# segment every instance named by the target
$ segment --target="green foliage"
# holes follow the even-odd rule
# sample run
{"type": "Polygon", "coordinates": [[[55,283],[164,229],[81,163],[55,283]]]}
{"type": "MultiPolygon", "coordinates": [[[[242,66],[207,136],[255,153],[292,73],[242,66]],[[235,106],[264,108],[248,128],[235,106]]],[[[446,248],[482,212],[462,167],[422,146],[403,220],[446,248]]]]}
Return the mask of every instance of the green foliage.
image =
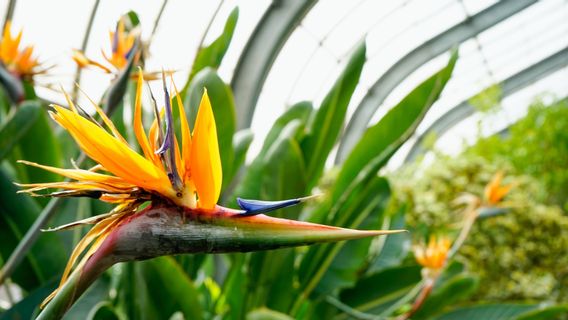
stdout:
{"type": "Polygon", "coordinates": [[[333,193],[334,202],[344,192],[361,171],[375,162],[377,167],[369,170],[374,174],[410,136],[414,131],[427,111],[438,98],[445,85],[450,78],[457,59],[457,50],[452,55],[446,67],[441,70],[422,83],[404,98],[394,107],[376,124],[370,127],[355,146],[343,165],[336,182],[336,186],[333,193]]]}
{"type": "MultiPolygon", "coordinates": [[[[238,7],[235,7],[231,12],[227,19],[222,33],[210,45],[200,48],[196,56],[187,82],[188,86],[192,79],[199,71],[208,67],[215,69],[219,67],[232,39],[235,28],[238,20],[239,12],[238,7]]],[[[187,89],[185,86],[184,91],[187,89]]]]}
{"type": "Polygon", "coordinates": [[[466,153],[483,156],[490,161],[504,161],[510,163],[514,173],[528,175],[538,178],[545,192],[539,192],[539,200],[547,203],[560,205],[568,212],[568,169],[566,165],[566,159],[568,159],[568,102],[564,100],[547,105],[537,101],[531,105],[526,116],[518,122],[511,126],[507,136],[503,138],[498,136],[493,136],[481,139],[466,153]]]}
{"type": "MultiPolygon", "coordinates": [[[[308,100],[291,105],[274,123],[255,159],[247,164],[245,160],[254,135],[249,130],[236,132],[235,103],[231,89],[216,71],[228,49],[238,20],[238,9],[234,9],[226,20],[224,30],[210,45],[200,48],[180,96],[192,127],[204,88],[208,90],[216,123],[223,170],[223,204],[234,207],[236,197],[270,200],[294,198],[325,190],[325,195],[307,204],[276,211],[270,215],[359,229],[398,229],[422,224],[442,228],[461,220],[450,204],[456,194],[466,191],[480,194],[496,169],[504,168],[516,173],[533,174],[519,169],[520,163],[529,166],[533,159],[497,157],[489,162],[471,149],[467,161],[454,163],[447,159],[441,160],[420,179],[414,179],[415,167],[396,175],[394,186],[378,173],[392,156],[414,132],[451,77],[458,54],[452,53],[446,66],[420,84],[366,131],[342,165],[325,172],[325,163],[340,137],[349,105],[364,67],[366,48],[364,41],[356,47],[341,73],[317,110],[308,100]],[[398,195],[398,201],[391,201],[392,192],[398,195]]],[[[411,236],[407,233],[387,237],[244,254],[162,257],[142,262],[118,264],[105,273],[69,311],[66,318],[111,319],[304,319],[391,318],[409,311],[424,282],[422,268],[409,256],[411,236]]],[[[565,189],[552,177],[542,184],[529,177],[519,176],[520,186],[507,198],[519,205],[507,214],[479,222],[458,256],[466,265],[454,261],[444,270],[433,289],[413,318],[510,319],[517,316],[529,319],[540,316],[561,314],[566,309],[560,305],[544,309],[535,304],[516,304],[460,306],[465,300],[534,298],[560,301],[565,298],[566,269],[551,270],[551,264],[568,265],[561,252],[568,244],[561,235],[568,225],[559,209],[547,206],[531,206],[534,199],[545,199],[539,192],[543,185],[555,187],[560,200],[565,189]],[[514,247],[515,241],[525,243],[523,248],[514,247]],[[512,277],[500,279],[506,271],[512,277]],[[511,290],[511,281],[519,286],[511,290]]],[[[46,203],[18,195],[11,181],[55,181],[54,177],[42,176],[15,165],[14,161],[21,158],[60,167],[67,144],[57,138],[37,100],[17,107],[18,111],[1,112],[0,133],[18,138],[0,143],[0,154],[4,159],[0,173],[0,253],[7,258],[46,203]],[[44,147],[36,148],[32,141],[42,136],[44,147]]],[[[54,287],[66,257],[64,242],[73,246],[85,231],[80,229],[62,241],[57,234],[43,234],[11,279],[25,291],[26,297],[8,311],[0,314],[0,320],[16,317],[30,318],[42,298],[54,287]]],[[[110,86],[102,103],[108,111],[115,111],[115,124],[128,141],[134,141],[131,125],[125,121],[129,105],[124,99],[133,97],[132,60],[110,86]]],[[[111,209],[87,200],[80,202],[66,201],[60,213],[81,218],[111,209]]],[[[486,107],[501,94],[496,87],[471,102],[486,107]]],[[[557,143],[566,137],[538,134],[535,138],[557,143]]],[[[534,120],[546,122],[557,130],[564,124],[534,115],[534,120]]],[[[560,177],[563,172],[561,163],[550,158],[548,163],[560,177]]],[[[128,12],[130,27],[141,24],[135,12],[128,12]]],[[[26,93],[34,99],[33,87],[28,86],[26,93]]],[[[1,102],[7,111],[11,103],[1,102]]]]}
{"type": "MultiPolygon", "coordinates": [[[[14,177],[6,174],[4,170],[0,170],[0,214],[0,253],[2,257],[8,257],[11,252],[21,239],[26,230],[29,228],[37,217],[40,211],[39,205],[30,197],[16,193],[17,189],[13,184],[14,177]]],[[[46,233],[41,235],[37,244],[26,257],[14,274],[13,281],[23,288],[30,291],[45,283],[60,274],[66,258],[62,243],[56,234],[50,233],[46,233]]]]}
{"type": "Polygon", "coordinates": [[[321,106],[313,116],[307,127],[308,132],[302,144],[302,149],[306,157],[308,185],[311,188],[316,184],[323,170],[324,165],[328,155],[338,138],[343,125],[348,105],[352,95],[358,83],[366,57],[366,47],[365,42],[361,42],[356,49],[348,62],[346,67],[324,99],[321,106]]]}
{"type": "Polygon", "coordinates": [[[468,100],[469,104],[474,107],[477,111],[485,113],[495,112],[495,111],[499,110],[501,98],[502,98],[502,90],[500,85],[496,84],[488,87],[473,97],[468,100]]]}
{"type": "Polygon", "coordinates": [[[568,115],[565,101],[546,107],[538,103],[532,107],[526,117],[511,127],[510,136],[503,138],[496,136],[481,139],[458,157],[448,157],[439,154],[433,164],[425,168],[420,164],[415,164],[404,169],[392,177],[399,199],[410,204],[408,223],[413,229],[425,226],[433,230],[440,230],[460,222],[463,218],[458,209],[450,204],[462,193],[467,192],[482,196],[484,187],[498,169],[507,172],[506,184],[514,181],[517,185],[506,198],[507,205],[512,207],[506,214],[477,221],[471,234],[459,254],[466,262],[472,272],[479,276],[481,285],[474,298],[478,300],[490,299],[499,301],[533,299],[551,301],[564,301],[568,296],[567,269],[559,267],[568,263],[563,252],[568,243],[568,238],[562,232],[568,227],[568,217],[554,203],[560,204],[567,180],[562,178],[565,173],[562,154],[566,152],[566,137],[562,128],[568,115]]]}
{"type": "MultiPolygon", "coordinates": [[[[460,308],[435,318],[435,320],[450,320],[473,319],[501,320],[518,319],[523,319],[527,315],[532,315],[532,313],[540,307],[538,305],[530,304],[490,304],[484,305],[460,308]]],[[[549,313],[549,315],[560,315],[554,306],[553,313],[549,313]]],[[[546,314],[543,310],[539,310],[541,316],[546,314]]],[[[561,309],[563,313],[566,309],[561,309]]],[[[547,309],[545,306],[541,309],[547,309]]],[[[544,318],[536,318],[539,319],[546,319],[544,318]]]]}

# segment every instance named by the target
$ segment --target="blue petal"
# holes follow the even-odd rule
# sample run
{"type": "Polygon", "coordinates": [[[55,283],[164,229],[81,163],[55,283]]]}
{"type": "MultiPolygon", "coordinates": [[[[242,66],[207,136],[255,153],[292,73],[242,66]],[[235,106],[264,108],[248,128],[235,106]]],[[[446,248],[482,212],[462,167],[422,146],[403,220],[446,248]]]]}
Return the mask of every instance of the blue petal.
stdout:
{"type": "Polygon", "coordinates": [[[237,203],[241,209],[246,211],[241,215],[253,215],[270,212],[275,210],[292,206],[296,205],[306,200],[313,198],[313,196],[306,197],[286,200],[276,201],[267,201],[247,199],[237,198],[237,203]]]}

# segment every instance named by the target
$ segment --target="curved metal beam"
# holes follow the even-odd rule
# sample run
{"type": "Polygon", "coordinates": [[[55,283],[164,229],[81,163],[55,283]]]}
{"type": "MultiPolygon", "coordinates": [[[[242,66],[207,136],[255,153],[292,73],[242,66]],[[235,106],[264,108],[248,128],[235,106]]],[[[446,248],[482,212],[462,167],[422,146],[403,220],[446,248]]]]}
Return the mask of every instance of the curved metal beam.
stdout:
{"type": "MultiPolygon", "coordinates": [[[[564,67],[568,66],[568,47],[565,48],[519,72],[508,78],[501,83],[502,93],[502,97],[508,96],[518,91],[564,67]]],[[[461,121],[475,113],[476,109],[468,102],[471,98],[462,102],[444,114],[428,127],[416,140],[410,149],[404,161],[405,163],[414,160],[423,150],[422,144],[424,139],[433,132],[440,136],[442,135],[461,121]]]]}
{"type": "Polygon", "coordinates": [[[234,94],[237,111],[237,124],[239,130],[250,127],[255,107],[264,83],[271,67],[281,49],[296,27],[318,0],[274,0],[261,19],[247,43],[238,61],[231,83],[234,94]]]}
{"type": "Polygon", "coordinates": [[[343,162],[366,129],[369,122],[376,111],[393,89],[418,68],[435,57],[450,49],[454,46],[471,38],[506,19],[511,16],[537,2],[536,0],[528,0],[508,1],[500,1],[425,42],[407,54],[387,70],[372,86],[355,111],[347,127],[337,154],[336,163],[343,162]]]}

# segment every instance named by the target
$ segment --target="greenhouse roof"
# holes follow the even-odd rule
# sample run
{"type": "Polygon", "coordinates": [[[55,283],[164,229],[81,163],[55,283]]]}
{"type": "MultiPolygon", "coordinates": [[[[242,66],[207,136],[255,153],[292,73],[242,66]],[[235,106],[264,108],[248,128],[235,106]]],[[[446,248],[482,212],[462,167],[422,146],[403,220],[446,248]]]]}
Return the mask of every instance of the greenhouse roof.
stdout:
{"type": "MultiPolygon", "coordinates": [[[[70,58],[72,48],[81,49],[92,17],[92,25],[84,49],[89,56],[99,56],[118,17],[133,8],[140,17],[144,39],[152,39],[146,64],[151,69],[178,69],[175,78],[181,82],[187,79],[188,67],[201,43],[209,43],[221,30],[229,13],[235,6],[239,6],[239,19],[232,44],[219,70],[220,75],[233,85],[237,109],[238,127],[253,127],[256,137],[250,157],[254,155],[276,116],[296,101],[311,100],[317,108],[358,43],[365,39],[367,44],[367,63],[348,109],[349,122],[335,161],[340,163],[367,125],[377,121],[401,98],[445,63],[452,48],[459,48],[460,57],[452,79],[419,128],[395,159],[400,163],[419,154],[421,141],[432,131],[438,134],[437,146],[450,153],[461,149],[462,141],[475,138],[478,132],[478,120],[483,119],[481,130],[484,135],[498,132],[524,115],[528,106],[536,97],[565,98],[568,92],[568,3],[562,0],[481,1],[477,0],[385,1],[212,1],[200,2],[176,1],[92,1],[90,5],[70,0],[51,2],[23,0],[2,2],[7,17],[11,15],[15,30],[25,27],[24,42],[34,44],[41,61],[54,66],[49,75],[38,79],[39,83],[60,83],[68,90],[72,90],[77,68],[70,58]],[[497,85],[502,107],[499,112],[478,114],[469,102],[472,97],[497,85]]],[[[84,69],[78,82],[95,99],[102,95],[109,76],[84,69]]],[[[53,101],[60,101],[61,97],[51,88],[43,88],[37,92],[53,101]]]]}

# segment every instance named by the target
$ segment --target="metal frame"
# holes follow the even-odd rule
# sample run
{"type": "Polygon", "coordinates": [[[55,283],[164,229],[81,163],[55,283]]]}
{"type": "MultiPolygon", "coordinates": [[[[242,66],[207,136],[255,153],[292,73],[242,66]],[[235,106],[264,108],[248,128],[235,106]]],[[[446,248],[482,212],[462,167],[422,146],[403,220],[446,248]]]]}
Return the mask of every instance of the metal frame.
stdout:
{"type": "Polygon", "coordinates": [[[318,0],[274,0],[261,19],[247,43],[238,61],[231,83],[234,94],[237,111],[237,125],[238,129],[250,128],[255,107],[263,85],[278,54],[296,27],[318,0]]]}
{"type": "Polygon", "coordinates": [[[392,91],[397,86],[414,71],[427,62],[455,46],[499,23],[522,10],[537,2],[536,0],[520,0],[514,1],[506,0],[501,1],[466,19],[462,22],[425,42],[410,52],[398,61],[381,76],[369,90],[355,111],[347,127],[339,148],[335,162],[340,163],[345,160],[353,147],[363,134],[370,120],[384,100],[392,91]]]}
{"type": "MultiPolygon", "coordinates": [[[[568,65],[568,47],[567,47],[513,75],[505,80],[501,83],[502,93],[502,98],[518,92],[533,83],[568,65]]],[[[476,112],[476,109],[468,102],[471,98],[462,102],[445,113],[428,127],[416,140],[409,150],[404,161],[405,163],[414,160],[419,154],[423,152],[422,144],[424,139],[432,132],[440,136],[462,121],[476,112]]]]}

